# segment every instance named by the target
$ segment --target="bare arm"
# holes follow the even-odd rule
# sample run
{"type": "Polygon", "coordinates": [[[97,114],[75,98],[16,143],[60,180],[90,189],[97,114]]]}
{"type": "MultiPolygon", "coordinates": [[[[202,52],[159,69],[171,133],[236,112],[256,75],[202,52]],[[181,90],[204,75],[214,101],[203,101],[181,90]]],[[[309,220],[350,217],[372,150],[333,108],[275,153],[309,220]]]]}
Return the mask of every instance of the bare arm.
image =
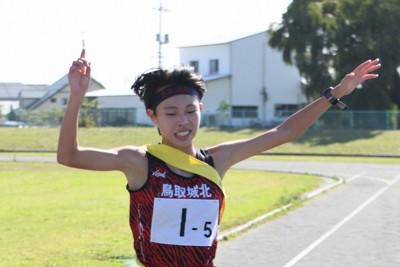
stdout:
{"type": "Polygon", "coordinates": [[[68,104],[61,127],[58,145],[57,157],[58,163],[71,167],[93,170],[119,170],[124,172],[128,179],[133,179],[138,176],[145,177],[146,160],[144,151],[136,147],[124,147],[108,150],[104,150],[79,146],[78,139],[78,121],[80,108],[82,100],[88,88],[91,75],[91,65],[85,58],[85,50],[82,50],[81,57],[77,60],[73,62],[68,75],[71,92],[68,104]]]}
{"type": "MultiPolygon", "coordinates": [[[[230,142],[219,145],[209,149],[213,155],[216,166],[220,169],[220,174],[223,173],[234,164],[245,159],[280,145],[294,140],[301,136],[319,117],[332,106],[325,97],[321,97],[308,105],[291,116],[280,125],[260,135],[250,139],[230,142]]],[[[377,78],[379,75],[370,73],[380,68],[379,59],[373,60],[368,60],[361,64],[351,73],[345,76],[342,80],[331,92],[335,98],[340,98],[351,93],[357,86],[367,80],[377,78]]]]}

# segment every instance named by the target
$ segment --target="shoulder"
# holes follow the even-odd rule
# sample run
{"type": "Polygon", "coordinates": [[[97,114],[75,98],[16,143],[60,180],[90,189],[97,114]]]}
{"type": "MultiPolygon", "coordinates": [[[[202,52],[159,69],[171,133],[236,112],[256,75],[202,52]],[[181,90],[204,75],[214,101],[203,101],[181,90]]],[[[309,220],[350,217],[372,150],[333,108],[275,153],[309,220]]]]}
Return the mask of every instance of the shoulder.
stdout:
{"type": "Polygon", "coordinates": [[[214,167],[214,163],[213,158],[211,154],[208,150],[209,149],[197,149],[196,154],[196,158],[214,167]]]}
{"type": "Polygon", "coordinates": [[[121,163],[126,167],[138,167],[142,166],[144,165],[142,164],[147,162],[146,151],[143,147],[131,146],[123,146],[125,147],[121,147],[114,149],[117,153],[121,163]]]}
{"type": "Polygon", "coordinates": [[[222,177],[231,166],[256,154],[253,149],[254,145],[252,145],[252,139],[247,139],[243,140],[238,140],[222,143],[218,145],[211,147],[207,149],[210,153],[214,161],[215,167],[222,177]]]}
{"type": "Polygon", "coordinates": [[[147,178],[148,163],[148,159],[146,155],[146,151],[143,147],[129,146],[125,146],[116,149],[121,163],[121,170],[125,175],[128,181],[130,188],[135,188],[139,187],[144,184],[147,178]]]}

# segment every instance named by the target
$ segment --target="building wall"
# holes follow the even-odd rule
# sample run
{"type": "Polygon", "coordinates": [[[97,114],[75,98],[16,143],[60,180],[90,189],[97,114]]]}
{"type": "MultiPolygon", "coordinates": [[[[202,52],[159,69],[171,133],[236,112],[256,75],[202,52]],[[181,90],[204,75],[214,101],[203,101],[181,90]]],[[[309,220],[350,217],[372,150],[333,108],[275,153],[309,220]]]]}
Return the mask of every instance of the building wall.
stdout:
{"type": "Polygon", "coordinates": [[[66,108],[70,93],[69,88],[70,87],[66,88],[65,88],[59,92],[48,99],[35,109],[39,110],[43,110],[55,108],[66,108]]]}
{"type": "Polygon", "coordinates": [[[203,103],[203,111],[209,113],[213,113],[219,108],[221,101],[225,101],[229,103],[230,103],[231,94],[230,89],[230,77],[225,77],[227,78],[218,79],[206,82],[207,91],[202,101],[203,103]]]}
{"type": "Polygon", "coordinates": [[[263,51],[265,43],[265,34],[258,34],[232,42],[232,50],[231,54],[232,60],[232,105],[260,105],[260,92],[263,86],[263,77],[264,73],[263,68],[263,51]]]}
{"type": "MultiPolygon", "coordinates": [[[[283,61],[281,52],[273,49],[268,45],[268,38],[267,33],[260,33],[249,37],[237,40],[232,43],[232,87],[233,97],[232,106],[257,106],[260,124],[268,124],[276,119],[276,114],[275,110],[277,106],[286,105],[299,105],[305,102],[300,85],[300,76],[297,70],[294,66],[289,66],[283,61]],[[264,89],[266,93],[266,100],[262,92],[264,89]]],[[[253,118],[249,118],[247,123],[258,123],[253,118]]],[[[238,123],[245,123],[243,119],[233,119],[233,123],[238,120],[238,123]]]]}
{"type": "Polygon", "coordinates": [[[257,124],[267,125],[279,119],[276,111],[277,107],[299,106],[307,101],[301,92],[300,75],[295,67],[286,65],[283,61],[281,52],[273,49],[268,44],[268,36],[266,31],[239,39],[228,42],[230,43],[193,47],[180,48],[181,62],[188,65],[191,60],[199,59],[199,72],[206,77],[208,76],[207,62],[212,58],[218,59],[221,67],[220,74],[228,74],[230,77],[229,81],[207,81],[209,103],[204,99],[206,113],[218,113],[218,104],[223,100],[229,103],[232,109],[232,119],[228,122],[234,126],[242,127],[257,124]]]}
{"type": "Polygon", "coordinates": [[[190,65],[190,61],[199,61],[199,67],[198,72],[206,77],[210,75],[210,71],[209,66],[210,60],[219,59],[219,74],[230,74],[230,44],[216,44],[216,45],[212,45],[193,47],[188,47],[180,48],[180,60],[182,64],[186,65],[190,65]]]}
{"type": "Polygon", "coordinates": [[[143,102],[140,101],[139,97],[135,95],[129,94],[130,95],[105,96],[101,96],[97,97],[98,103],[98,108],[101,110],[107,110],[118,109],[135,110],[135,115],[134,124],[145,125],[154,125],[150,119],[147,115],[143,102]]]}
{"type": "MultiPolygon", "coordinates": [[[[66,108],[68,100],[69,100],[70,92],[70,88],[68,84],[66,84],[64,88],[63,88],[55,94],[42,103],[37,107],[35,108],[38,110],[42,110],[56,108],[66,108]]],[[[87,91],[88,92],[103,89],[105,88],[100,84],[96,82],[91,81],[91,82],[87,91]]]]}
{"type": "Polygon", "coordinates": [[[265,62],[266,76],[265,84],[268,95],[268,99],[266,106],[267,113],[266,118],[268,120],[275,118],[274,114],[271,112],[275,110],[276,105],[301,105],[307,102],[304,95],[301,91],[301,77],[296,67],[287,65],[283,61],[281,52],[273,49],[269,46],[266,46],[266,58],[265,62]]]}

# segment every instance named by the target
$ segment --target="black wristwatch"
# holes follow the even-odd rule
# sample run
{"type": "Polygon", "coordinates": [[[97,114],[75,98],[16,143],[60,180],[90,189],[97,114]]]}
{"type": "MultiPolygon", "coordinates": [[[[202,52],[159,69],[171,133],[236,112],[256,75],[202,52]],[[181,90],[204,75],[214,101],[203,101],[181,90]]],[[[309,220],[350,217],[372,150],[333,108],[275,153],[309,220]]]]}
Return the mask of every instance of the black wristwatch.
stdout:
{"type": "Polygon", "coordinates": [[[323,96],[332,104],[330,105],[336,106],[341,109],[344,110],[348,109],[347,108],[347,105],[338,99],[332,96],[331,92],[333,88],[331,87],[329,88],[328,88],[323,91],[323,96]]]}

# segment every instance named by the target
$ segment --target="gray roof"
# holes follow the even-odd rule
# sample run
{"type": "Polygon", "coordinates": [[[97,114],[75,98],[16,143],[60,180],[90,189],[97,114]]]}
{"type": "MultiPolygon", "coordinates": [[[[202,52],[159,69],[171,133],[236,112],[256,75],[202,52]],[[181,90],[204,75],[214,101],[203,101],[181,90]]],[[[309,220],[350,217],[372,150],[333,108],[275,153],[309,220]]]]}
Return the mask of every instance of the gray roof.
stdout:
{"type": "MultiPolygon", "coordinates": [[[[32,110],[36,108],[45,102],[53,96],[68,86],[69,86],[68,74],[67,74],[61,78],[53,84],[47,88],[47,93],[40,99],[39,99],[28,106],[25,108],[32,110]]],[[[96,79],[91,78],[90,84],[96,83],[100,85],[100,86],[104,88],[105,87],[95,80],[96,79]]]]}
{"type": "Polygon", "coordinates": [[[18,100],[19,98],[19,93],[22,91],[29,91],[33,92],[42,91],[49,86],[47,85],[41,84],[35,85],[31,84],[13,83],[0,83],[0,100],[18,100]]]}
{"type": "Polygon", "coordinates": [[[27,109],[34,109],[39,106],[44,102],[60,91],[68,85],[68,75],[64,75],[63,77],[50,86],[48,87],[47,92],[42,98],[32,103],[31,105],[27,106],[27,109]]]}
{"type": "Polygon", "coordinates": [[[94,91],[88,92],[84,95],[87,97],[100,97],[123,96],[136,96],[136,95],[133,90],[128,87],[124,88],[108,88],[94,91]]]}
{"type": "Polygon", "coordinates": [[[251,34],[247,34],[245,35],[241,33],[233,32],[228,32],[224,34],[221,34],[210,36],[207,38],[203,38],[199,40],[191,40],[188,42],[180,44],[178,44],[177,48],[186,48],[202,46],[218,45],[227,44],[256,35],[263,33],[267,34],[267,31],[259,31],[251,34]]]}

